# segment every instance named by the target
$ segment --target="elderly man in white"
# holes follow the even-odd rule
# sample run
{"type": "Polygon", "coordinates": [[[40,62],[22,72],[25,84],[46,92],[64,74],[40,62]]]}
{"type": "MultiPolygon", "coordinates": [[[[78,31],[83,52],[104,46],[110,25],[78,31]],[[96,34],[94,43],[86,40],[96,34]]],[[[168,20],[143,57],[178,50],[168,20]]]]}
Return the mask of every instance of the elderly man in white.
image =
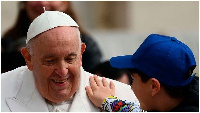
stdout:
{"type": "MultiPolygon", "coordinates": [[[[26,40],[27,46],[21,49],[21,52],[25,59],[27,66],[23,66],[9,72],[1,74],[1,111],[6,112],[12,111],[13,112],[34,112],[63,111],[79,111],[83,112],[100,111],[100,109],[94,106],[90,101],[86,93],[85,88],[87,86],[89,86],[89,78],[92,74],[84,71],[82,67],[82,55],[86,47],[84,43],[81,43],[80,34],[78,26],[74,20],[69,16],[61,12],[55,11],[45,11],[34,20],[29,27],[26,40]]],[[[138,101],[131,89],[128,85],[112,80],[115,85],[116,89],[115,95],[122,99],[126,99],[138,103],[138,101]]],[[[109,79],[106,80],[110,81],[109,79]]]]}

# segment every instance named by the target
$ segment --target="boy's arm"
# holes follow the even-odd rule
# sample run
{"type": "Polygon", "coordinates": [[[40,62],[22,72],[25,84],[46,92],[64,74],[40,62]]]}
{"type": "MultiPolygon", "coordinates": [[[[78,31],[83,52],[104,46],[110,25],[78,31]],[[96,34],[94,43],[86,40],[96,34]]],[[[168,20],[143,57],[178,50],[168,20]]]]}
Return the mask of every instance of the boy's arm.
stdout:
{"type": "Polygon", "coordinates": [[[109,85],[107,81],[103,76],[102,81],[102,83],[96,75],[95,75],[89,79],[90,83],[91,86],[87,86],[86,88],[86,92],[89,98],[96,107],[101,107],[103,110],[112,112],[113,111],[124,111],[137,112],[141,111],[141,110],[138,105],[135,104],[135,103],[124,100],[120,100],[116,98],[118,97],[110,96],[111,95],[115,95],[115,86],[113,82],[111,81],[109,85]]]}

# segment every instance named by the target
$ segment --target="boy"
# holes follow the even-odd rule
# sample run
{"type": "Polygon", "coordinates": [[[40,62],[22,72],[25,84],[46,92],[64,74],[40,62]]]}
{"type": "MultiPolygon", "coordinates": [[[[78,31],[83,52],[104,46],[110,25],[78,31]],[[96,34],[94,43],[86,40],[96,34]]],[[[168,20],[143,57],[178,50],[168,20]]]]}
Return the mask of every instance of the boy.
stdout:
{"type": "MultiPolygon", "coordinates": [[[[134,92],[140,103],[141,108],[146,111],[159,111],[164,112],[173,111],[173,112],[177,111],[181,112],[186,111],[199,111],[199,78],[192,74],[196,66],[196,62],[193,54],[189,47],[175,38],[167,36],[156,34],[151,34],[144,41],[133,55],[120,56],[111,58],[110,62],[113,67],[118,68],[125,68],[129,70],[133,79],[132,89],[134,92]]],[[[96,105],[101,99],[102,105],[102,109],[109,111],[109,109],[104,109],[105,105],[109,105],[112,111],[116,111],[120,109],[128,109],[132,107],[126,107],[127,105],[131,105],[135,106],[135,103],[124,103],[120,104],[120,108],[115,110],[112,106],[116,100],[121,101],[116,99],[111,102],[107,100],[112,100],[108,96],[114,95],[113,91],[114,87],[112,81],[109,86],[107,82],[103,79],[103,85],[99,80],[94,78],[90,78],[91,87],[86,87],[86,91],[91,101],[96,105]],[[106,104],[106,102],[110,102],[106,104]]],[[[114,96],[111,98],[115,98],[114,96]]]]}

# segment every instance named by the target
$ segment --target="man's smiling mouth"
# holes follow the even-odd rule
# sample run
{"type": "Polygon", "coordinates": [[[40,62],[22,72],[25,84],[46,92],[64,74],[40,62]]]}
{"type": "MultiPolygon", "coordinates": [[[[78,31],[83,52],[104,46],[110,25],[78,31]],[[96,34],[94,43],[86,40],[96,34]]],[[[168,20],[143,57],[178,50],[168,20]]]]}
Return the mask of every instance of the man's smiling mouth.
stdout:
{"type": "Polygon", "coordinates": [[[69,79],[64,79],[60,80],[56,79],[51,79],[56,83],[63,83],[67,81],[69,79]]]}

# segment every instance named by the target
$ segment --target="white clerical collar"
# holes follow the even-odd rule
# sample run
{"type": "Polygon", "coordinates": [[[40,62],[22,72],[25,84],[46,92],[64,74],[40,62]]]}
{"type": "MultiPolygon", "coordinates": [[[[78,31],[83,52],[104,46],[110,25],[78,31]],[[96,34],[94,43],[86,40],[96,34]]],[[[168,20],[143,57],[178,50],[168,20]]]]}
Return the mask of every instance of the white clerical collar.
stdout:
{"type": "Polygon", "coordinates": [[[47,100],[46,99],[47,106],[50,112],[64,112],[69,111],[69,109],[71,106],[74,96],[71,96],[68,100],[58,103],[51,102],[47,100]]]}

